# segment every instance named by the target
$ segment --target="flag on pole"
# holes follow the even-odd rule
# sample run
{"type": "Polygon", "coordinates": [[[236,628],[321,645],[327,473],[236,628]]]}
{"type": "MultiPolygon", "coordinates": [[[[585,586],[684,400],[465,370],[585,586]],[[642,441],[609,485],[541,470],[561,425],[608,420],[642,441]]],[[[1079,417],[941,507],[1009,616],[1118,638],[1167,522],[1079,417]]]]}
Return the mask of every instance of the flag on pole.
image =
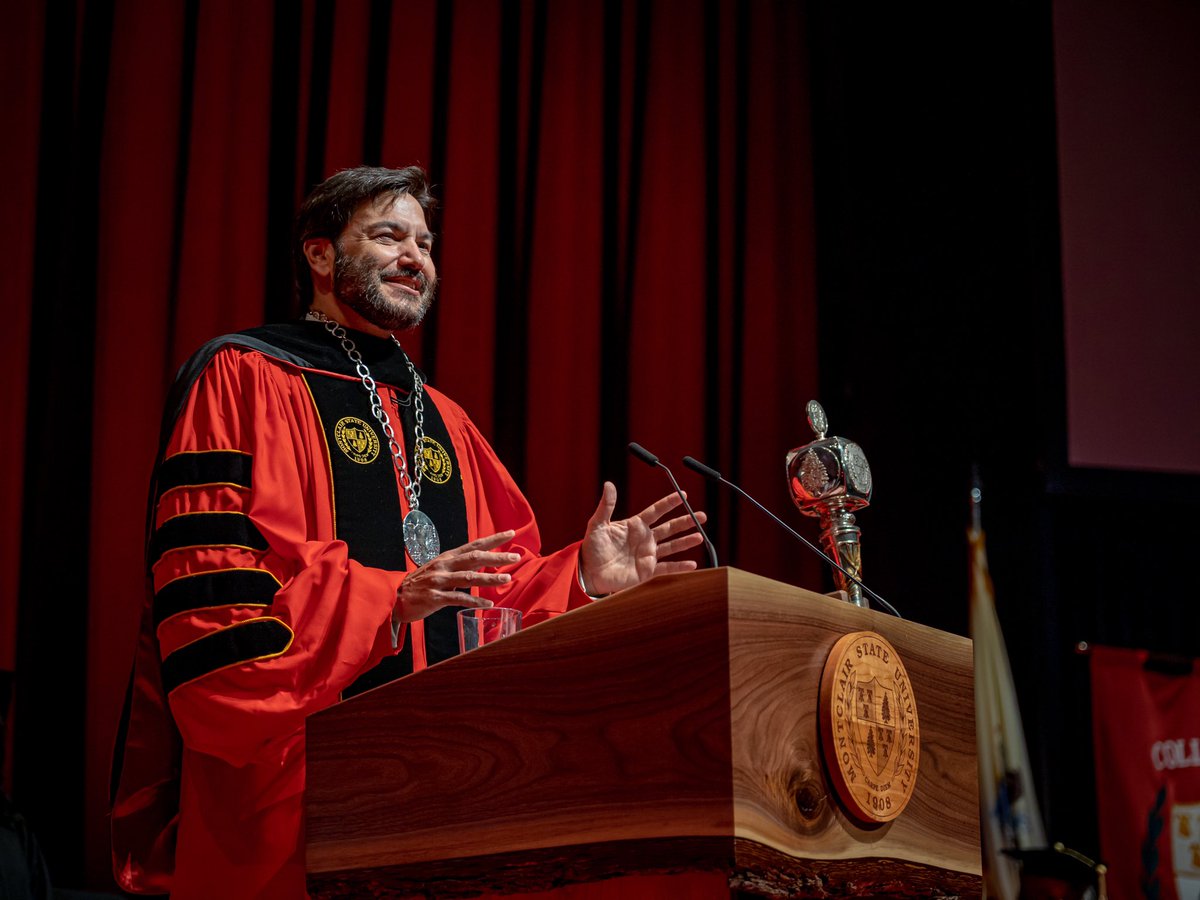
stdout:
{"type": "Polygon", "coordinates": [[[1027,849],[1045,847],[1046,841],[1006,647],[995,607],[994,590],[987,563],[985,537],[977,519],[967,531],[971,558],[970,631],[974,646],[976,725],[980,784],[980,809],[986,896],[1015,900],[1020,890],[1019,864],[1002,852],[1007,849],[1027,849]]]}

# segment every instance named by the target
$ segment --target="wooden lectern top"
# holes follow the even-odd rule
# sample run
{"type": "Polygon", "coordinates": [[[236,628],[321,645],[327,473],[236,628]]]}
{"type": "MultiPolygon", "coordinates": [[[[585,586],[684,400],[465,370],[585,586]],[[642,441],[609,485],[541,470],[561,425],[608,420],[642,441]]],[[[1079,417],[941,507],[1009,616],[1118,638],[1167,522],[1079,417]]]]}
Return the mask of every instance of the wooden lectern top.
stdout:
{"type": "Polygon", "coordinates": [[[349,700],[309,718],[306,806],[309,889],[314,896],[461,896],[481,891],[527,891],[627,874],[724,870],[733,889],[787,896],[979,894],[981,873],[971,647],[969,640],[725,567],[658,579],[349,700]],[[915,789],[903,815],[871,826],[846,813],[826,771],[819,734],[818,696],[823,666],[838,637],[861,629],[878,632],[902,655],[920,711],[920,763],[915,789]]]}

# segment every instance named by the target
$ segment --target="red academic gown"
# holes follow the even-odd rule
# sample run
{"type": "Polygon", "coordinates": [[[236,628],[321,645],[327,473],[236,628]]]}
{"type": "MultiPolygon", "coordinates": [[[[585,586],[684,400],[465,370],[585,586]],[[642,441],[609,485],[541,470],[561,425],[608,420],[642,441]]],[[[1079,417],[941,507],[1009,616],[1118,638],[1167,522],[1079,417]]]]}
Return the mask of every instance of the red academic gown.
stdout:
{"type": "MultiPolygon", "coordinates": [[[[175,538],[166,552],[151,551],[153,588],[159,598],[192,593],[180,612],[160,608],[152,642],[143,634],[142,649],[158,650],[171,713],[182,740],[173,877],[161,865],[170,858],[169,834],[156,839],[158,861],[144,862],[123,851],[117,833],[151,812],[151,786],[118,794],[114,812],[114,867],[120,884],[128,890],[159,891],[166,883],[177,898],[298,898],[304,896],[304,840],[302,816],[306,716],[338,701],[339,693],[393,650],[391,613],[405,573],[360,565],[337,536],[328,444],[301,367],[242,347],[230,346],[218,350],[190,391],[168,441],[163,459],[189,465],[217,455],[226,460],[245,455],[252,475],[251,484],[183,484],[163,492],[152,515],[157,533],[191,525],[195,513],[226,513],[218,522],[249,523],[262,539],[242,540],[233,527],[225,545],[188,546],[189,537],[175,538]],[[210,582],[221,580],[207,602],[194,600],[196,579],[210,582]]],[[[426,398],[440,410],[461,472],[469,540],[511,528],[517,531],[509,549],[522,554],[507,585],[482,591],[497,604],[521,608],[526,627],[588,601],[576,578],[578,544],[543,558],[535,518],[520,490],[461,408],[429,387],[426,398]]],[[[138,766],[154,751],[154,740],[138,736],[164,727],[135,705],[123,766],[138,766]]],[[[413,641],[414,669],[424,667],[420,622],[399,639],[413,641]]],[[[155,672],[133,687],[152,697],[155,672]]],[[[386,409],[392,409],[392,387],[378,385],[386,409]]],[[[403,513],[409,506],[396,478],[403,513]]]]}

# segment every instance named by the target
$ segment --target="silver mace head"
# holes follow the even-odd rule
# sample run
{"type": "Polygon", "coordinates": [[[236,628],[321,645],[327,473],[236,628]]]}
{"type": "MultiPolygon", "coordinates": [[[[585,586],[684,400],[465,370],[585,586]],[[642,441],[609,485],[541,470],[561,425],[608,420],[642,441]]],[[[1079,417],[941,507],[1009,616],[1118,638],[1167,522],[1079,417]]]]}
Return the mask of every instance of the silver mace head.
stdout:
{"type": "MultiPolygon", "coordinates": [[[[871,472],[864,453],[858,445],[841,437],[826,437],[828,423],[824,408],[815,400],[810,400],[806,407],[807,419],[816,439],[789,452],[785,460],[789,487],[794,502],[803,514],[819,518],[822,542],[830,556],[856,579],[861,576],[860,530],[855,522],[854,511],[869,506],[872,489],[871,472]]],[[[868,604],[859,583],[835,570],[834,578],[837,585],[851,603],[865,608],[868,604]]]]}
{"type": "Polygon", "coordinates": [[[791,495],[799,510],[806,515],[820,517],[835,507],[851,511],[869,506],[873,486],[871,473],[865,455],[859,445],[842,437],[826,437],[828,422],[824,408],[815,400],[810,400],[806,407],[807,420],[816,437],[814,441],[791,450],[786,456],[786,469],[791,495]]]}

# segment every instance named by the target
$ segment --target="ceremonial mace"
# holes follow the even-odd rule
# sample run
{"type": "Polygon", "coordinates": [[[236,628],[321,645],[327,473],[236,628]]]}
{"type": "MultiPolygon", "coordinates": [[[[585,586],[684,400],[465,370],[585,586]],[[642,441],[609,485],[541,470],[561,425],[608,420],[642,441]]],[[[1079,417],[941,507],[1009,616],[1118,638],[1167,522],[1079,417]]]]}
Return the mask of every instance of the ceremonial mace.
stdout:
{"type": "Polygon", "coordinates": [[[836,587],[846,594],[848,601],[860,607],[870,608],[861,586],[855,579],[861,579],[861,531],[855,522],[854,512],[869,505],[872,488],[871,473],[864,453],[858,445],[842,437],[826,437],[828,423],[824,408],[815,400],[810,400],[806,407],[807,420],[816,437],[814,441],[791,450],[786,456],[786,470],[792,498],[802,514],[818,518],[821,528],[820,540],[828,553],[852,578],[834,569],[836,587]]]}

